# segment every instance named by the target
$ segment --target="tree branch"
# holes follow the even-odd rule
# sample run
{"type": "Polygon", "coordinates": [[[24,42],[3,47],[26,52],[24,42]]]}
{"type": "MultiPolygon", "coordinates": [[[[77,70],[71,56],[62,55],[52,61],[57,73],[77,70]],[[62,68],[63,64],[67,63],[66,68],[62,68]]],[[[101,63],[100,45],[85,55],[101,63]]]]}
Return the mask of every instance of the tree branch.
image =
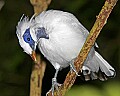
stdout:
{"type": "Polygon", "coordinates": [[[30,0],[30,1],[34,8],[34,13],[37,15],[48,8],[48,6],[51,2],[51,0],[30,0]]]}
{"type": "Polygon", "coordinates": [[[41,96],[42,90],[41,91],[42,87],[42,81],[44,74],[46,66],[46,63],[40,59],[40,55],[37,55],[37,62],[36,62],[32,71],[30,82],[30,96],[41,96]]]}
{"type": "MultiPolygon", "coordinates": [[[[45,62],[41,60],[40,55],[37,54],[37,62],[35,62],[32,72],[30,82],[30,96],[41,96],[42,90],[42,81],[44,74],[46,66],[46,63],[45,62]]],[[[46,10],[51,1],[52,0],[30,0],[30,1],[34,8],[34,12],[36,16],[37,15],[41,13],[42,11],[46,10]]]]}
{"type": "MultiPolygon", "coordinates": [[[[94,44],[96,40],[96,39],[98,36],[103,27],[106,23],[107,22],[107,18],[108,18],[113,8],[116,4],[118,0],[106,0],[104,5],[101,10],[98,16],[97,15],[96,23],[95,21],[94,25],[91,30],[81,50],[77,58],[74,63],[75,66],[78,73],[82,68],[83,64],[83,63],[85,60],[91,48],[94,44]]],[[[59,91],[58,93],[55,89],[54,96],[59,96],[57,95],[61,96],[64,96],[67,90],[68,91],[74,83],[76,78],[76,76],[75,72],[69,72],[67,75],[63,85],[59,87],[59,91]]],[[[51,91],[48,95],[48,96],[52,96],[51,91]]]]}
{"type": "Polygon", "coordinates": [[[4,0],[1,0],[0,3],[0,10],[1,10],[5,3],[4,0]]]}

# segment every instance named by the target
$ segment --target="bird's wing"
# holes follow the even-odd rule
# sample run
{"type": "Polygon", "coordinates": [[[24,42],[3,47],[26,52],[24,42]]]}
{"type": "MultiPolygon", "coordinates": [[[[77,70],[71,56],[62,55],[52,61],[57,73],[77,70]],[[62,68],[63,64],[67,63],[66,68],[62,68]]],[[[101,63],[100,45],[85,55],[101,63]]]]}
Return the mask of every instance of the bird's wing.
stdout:
{"type": "MultiPolygon", "coordinates": [[[[49,40],[47,40],[51,42],[49,43],[45,43],[46,45],[44,46],[52,46],[54,50],[52,50],[53,52],[55,51],[57,55],[56,58],[57,56],[56,61],[58,57],[61,58],[66,59],[61,61],[69,61],[75,58],[76,58],[79,53],[79,52],[81,49],[89,33],[87,29],[79,22],[75,16],[70,13],[61,11],[51,10],[50,11],[46,11],[40,14],[36,19],[37,23],[41,23],[41,25],[45,27],[46,31],[46,32],[49,36],[49,40]]],[[[56,59],[54,58],[53,58],[54,60],[56,59]]],[[[48,50],[50,51],[49,48],[48,50]]]]}
{"type": "MultiPolygon", "coordinates": [[[[75,16],[69,13],[65,12],[54,12],[54,15],[51,12],[50,14],[54,16],[54,20],[50,20],[52,22],[49,24],[52,24],[53,28],[51,35],[54,39],[56,42],[55,46],[57,47],[56,50],[60,56],[65,58],[65,60],[69,61],[73,59],[74,58],[76,58],[84,43],[88,34],[89,34],[88,30],[82,26],[82,24],[77,20],[75,16]]],[[[48,22],[49,20],[45,20],[48,22]]],[[[52,17],[51,15],[50,17],[52,17]]]]}

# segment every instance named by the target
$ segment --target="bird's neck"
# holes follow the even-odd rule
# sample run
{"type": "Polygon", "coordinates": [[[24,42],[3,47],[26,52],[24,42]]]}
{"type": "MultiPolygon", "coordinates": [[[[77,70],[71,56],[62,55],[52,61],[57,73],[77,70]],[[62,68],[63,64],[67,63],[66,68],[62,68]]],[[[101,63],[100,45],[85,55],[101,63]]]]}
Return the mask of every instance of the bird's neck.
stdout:
{"type": "Polygon", "coordinates": [[[47,33],[46,32],[45,28],[43,27],[35,27],[34,29],[37,40],[41,39],[42,38],[49,39],[49,37],[47,33]]]}

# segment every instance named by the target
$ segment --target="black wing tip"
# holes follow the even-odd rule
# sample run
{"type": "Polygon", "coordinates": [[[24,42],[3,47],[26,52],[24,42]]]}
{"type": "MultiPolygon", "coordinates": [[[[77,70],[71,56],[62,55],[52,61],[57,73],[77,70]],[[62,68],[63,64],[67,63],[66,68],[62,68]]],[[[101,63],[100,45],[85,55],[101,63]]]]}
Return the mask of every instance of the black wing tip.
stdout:
{"type": "Polygon", "coordinates": [[[87,70],[83,70],[80,75],[83,77],[85,81],[94,80],[98,79],[102,81],[105,81],[109,79],[109,78],[113,78],[117,75],[116,74],[115,70],[109,69],[112,71],[114,71],[114,74],[110,76],[108,76],[103,72],[99,69],[99,71],[97,72],[91,72],[93,71],[88,72],[87,70]]]}

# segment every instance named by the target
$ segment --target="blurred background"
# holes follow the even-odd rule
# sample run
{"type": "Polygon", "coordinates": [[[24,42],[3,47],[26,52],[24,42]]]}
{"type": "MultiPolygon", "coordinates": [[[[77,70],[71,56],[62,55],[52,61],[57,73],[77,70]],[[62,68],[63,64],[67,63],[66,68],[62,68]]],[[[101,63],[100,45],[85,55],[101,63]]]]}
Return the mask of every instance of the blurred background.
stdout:
{"type": "MultiPolygon", "coordinates": [[[[32,69],[33,63],[30,57],[25,53],[23,51],[18,42],[18,40],[16,36],[16,25],[23,13],[31,17],[33,14],[33,8],[29,0],[0,0],[0,96],[29,96],[30,82],[30,77],[32,69]]],[[[102,30],[97,40],[99,47],[98,51],[116,70],[116,77],[103,82],[99,80],[89,81],[85,81],[79,77],[77,78],[75,83],[71,90],[65,95],[68,96],[120,96],[120,3],[118,0],[118,2],[111,14],[105,26],[102,30]]],[[[96,17],[101,9],[101,8],[106,0],[52,0],[52,1],[48,9],[56,9],[66,11],[74,14],[85,27],[89,30],[91,29],[96,19],[96,17]]],[[[47,62],[47,66],[44,79],[43,80],[42,96],[45,96],[45,94],[51,87],[51,81],[55,71],[52,65],[43,57],[46,61],[47,62]]],[[[66,75],[70,68],[66,68],[59,72],[58,77],[58,82],[62,84],[64,80],[66,75]]]]}

